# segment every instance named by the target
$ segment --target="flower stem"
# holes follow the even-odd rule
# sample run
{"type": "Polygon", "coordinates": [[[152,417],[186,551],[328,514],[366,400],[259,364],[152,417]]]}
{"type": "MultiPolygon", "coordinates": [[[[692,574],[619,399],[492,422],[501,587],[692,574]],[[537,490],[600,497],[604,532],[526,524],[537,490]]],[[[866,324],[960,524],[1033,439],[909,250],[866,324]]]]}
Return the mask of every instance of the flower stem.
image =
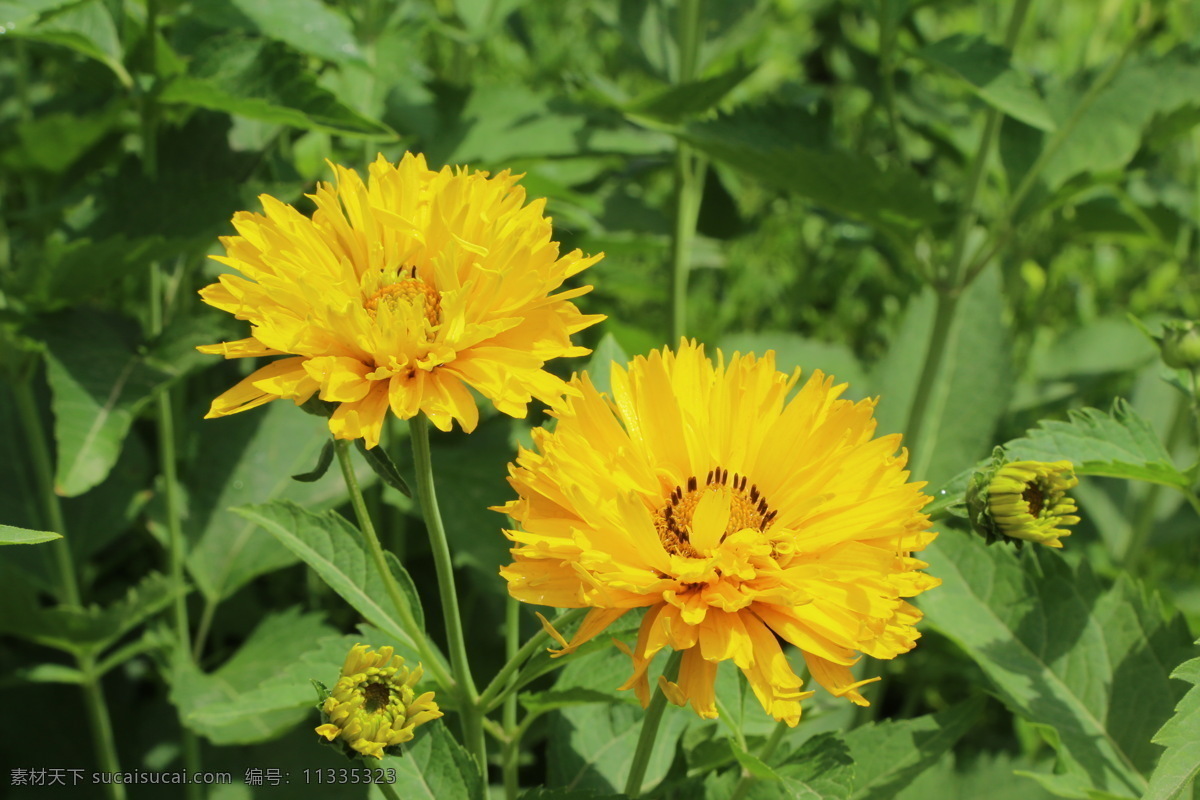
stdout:
{"type": "MultiPolygon", "coordinates": [[[[660,686],[655,692],[646,711],[625,787],[625,794],[630,798],[636,798],[640,795],[643,781],[666,704],[666,697],[660,686]]],[[[683,651],[674,651],[662,675],[671,682],[676,679],[683,651]]]]}
{"type": "MultiPolygon", "coordinates": [[[[517,697],[512,688],[516,682],[514,674],[503,702],[503,728],[507,736],[503,749],[502,767],[504,787],[506,800],[516,800],[519,789],[518,762],[520,753],[519,729],[517,723],[517,697]]],[[[519,629],[520,615],[519,602],[510,595],[506,600],[505,643],[506,661],[511,662],[518,654],[520,634],[519,629]]]]}
{"type": "Polygon", "coordinates": [[[384,782],[381,782],[376,784],[380,789],[381,793],[389,800],[402,800],[392,784],[384,782]]]}
{"type": "MultiPolygon", "coordinates": [[[[767,741],[759,753],[758,757],[764,764],[770,759],[782,741],[789,728],[785,722],[778,722],[767,741]]],[[[754,776],[748,772],[744,771],[728,800],[741,800],[756,780],[754,776]]]]}
{"type": "MultiPolygon", "coordinates": [[[[672,342],[677,344],[687,331],[687,291],[690,266],[690,255],[703,191],[704,177],[708,162],[681,141],[677,146],[675,157],[675,211],[671,253],[672,299],[672,342]]],[[[679,6],[677,40],[679,49],[677,83],[681,84],[693,80],[696,74],[702,22],[701,0],[681,0],[679,6]]]]}
{"type": "Polygon", "coordinates": [[[479,702],[479,698],[470,670],[455,583],[454,570],[443,522],[439,511],[434,483],[428,432],[428,421],[422,412],[409,420],[419,502],[428,532],[437,575],[442,610],[445,622],[452,671],[458,687],[465,745],[477,762],[485,787],[487,780],[487,756],[481,718],[483,714],[479,702]]]}
{"type": "MultiPolygon", "coordinates": [[[[549,637],[544,631],[538,631],[510,658],[480,695],[479,704],[485,713],[489,712],[506,697],[508,693],[519,685],[519,678],[510,682],[509,679],[549,637]]],[[[550,622],[556,628],[567,625],[583,614],[586,609],[569,609],[550,622]]]]}
{"type": "Polygon", "coordinates": [[[938,379],[959,301],[957,290],[943,290],[937,293],[935,317],[919,380],[909,411],[908,419],[904,432],[907,446],[913,454],[909,469],[916,475],[922,475],[929,462],[929,456],[922,440],[925,424],[929,418],[928,411],[933,391],[938,379]]]}
{"type": "MultiPolygon", "coordinates": [[[[99,763],[102,770],[111,774],[121,772],[117,755],[111,721],[99,677],[96,672],[94,656],[89,655],[77,655],[78,666],[83,676],[82,686],[91,729],[99,763]]],[[[123,784],[111,783],[107,785],[109,797],[113,800],[123,800],[126,795],[123,784]]]]}
{"type": "Polygon", "coordinates": [[[417,624],[407,601],[404,597],[388,565],[369,514],[350,459],[348,440],[335,440],[335,450],[358,522],[373,562],[404,628],[416,645],[423,662],[423,667],[430,672],[443,690],[451,690],[454,686],[454,680],[446,672],[439,659],[434,656],[424,633],[417,624]]]}
{"type": "MultiPolygon", "coordinates": [[[[187,595],[184,589],[185,540],[182,529],[177,477],[174,418],[170,391],[164,387],[157,399],[159,458],[162,471],[163,489],[168,535],[169,576],[177,590],[173,604],[173,618],[178,648],[185,658],[192,653],[190,646],[187,595]]],[[[161,264],[157,260],[151,264],[150,283],[150,332],[156,336],[162,333],[164,326],[164,297],[161,264]]],[[[180,730],[184,764],[188,772],[194,774],[201,771],[200,746],[195,733],[180,719],[180,730]]],[[[186,795],[193,800],[204,797],[205,791],[200,783],[188,783],[186,795]]]]}

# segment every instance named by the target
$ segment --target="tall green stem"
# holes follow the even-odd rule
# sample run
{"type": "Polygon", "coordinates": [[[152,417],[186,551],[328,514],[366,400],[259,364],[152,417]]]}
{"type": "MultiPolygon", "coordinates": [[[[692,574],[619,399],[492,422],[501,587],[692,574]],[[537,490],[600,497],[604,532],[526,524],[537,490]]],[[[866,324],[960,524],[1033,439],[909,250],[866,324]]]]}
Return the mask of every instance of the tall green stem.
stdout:
{"type": "Polygon", "coordinates": [[[904,435],[908,446],[914,455],[910,467],[914,474],[921,475],[930,458],[923,445],[924,427],[929,418],[927,412],[941,368],[959,300],[958,289],[943,289],[937,294],[935,317],[921,372],[910,408],[904,435]]]}
{"type": "MultiPolygon", "coordinates": [[[[666,697],[660,686],[655,692],[646,710],[625,788],[625,794],[631,798],[636,798],[640,795],[645,774],[657,735],[666,703],[666,697]]],[[[668,681],[676,680],[683,651],[673,651],[663,674],[668,681]]]]}
{"type": "MultiPolygon", "coordinates": [[[[39,492],[45,503],[44,511],[50,530],[62,534],[65,538],[42,546],[53,548],[59,570],[65,604],[77,607],[81,606],[81,596],[69,547],[64,517],[53,483],[53,467],[31,385],[31,375],[22,375],[13,384],[19,419],[28,439],[39,492]]],[[[112,726],[94,656],[90,654],[75,653],[75,658],[82,677],[81,685],[98,763],[105,772],[120,772],[112,726]]],[[[107,784],[110,800],[124,800],[126,794],[122,784],[107,784]]]]}
{"type": "Polygon", "coordinates": [[[413,640],[423,661],[424,668],[430,672],[443,690],[454,689],[454,681],[434,654],[424,633],[418,625],[410,607],[394,577],[388,564],[370,516],[350,458],[348,440],[335,440],[335,450],[354,511],[373,563],[405,630],[413,640]]]}
{"type": "Polygon", "coordinates": [[[454,570],[447,538],[436,498],[428,433],[428,420],[421,413],[409,420],[419,502],[428,532],[438,580],[439,592],[446,630],[452,671],[459,690],[464,738],[466,747],[476,760],[485,784],[487,780],[487,756],[482,724],[482,712],[478,703],[478,694],[470,672],[455,582],[454,570]]]}
{"type": "MultiPolygon", "coordinates": [[[[508,692],[519,684],[519,675],[515,674],[529,658],[549,637],[544,631],[538,631],[509,659],[480,695],[479,704],[484,713],[490,712],[501,699],[507,697],[508,692]]],[[[556,629],[566,626],[585,613],[585,609],[569,609],[550,622],[556,629]]]]}
{"type": "MultiPolygon", "coordinates": [[[[516,676],[514,675],[503,703],[502,725],[507,737],[504,743],[502,766],[505,794],[506,800],[516,800],[519,789],[518,763],[520,751],[520,733],[517,723],[517,695],[512,689],[516,676]]],[[[516,656],[519,650],[520,630],[519,632],[520,610],[518,601],[510,595],[506,600],[505,643],[506,661],[511,662],[516,656]]]]}
{"type": "Polygon", "coordinates": [[[889,127],[897,154],[901,162],[907,163],[908,157],[900,132],[899,117],[896,100],[894,75],[896,63],[895,56],[895,44],[898,28],[892,19],[892,0],[880,0],[880,18],[879,22],[880,34],[879,48],[883,98],[889,127]]]}
{"type": "MultiPolygon", "coordinates": [[[[690,257],[703,190],[706,160],[681,141],[677,146],[675,157],[675,194],[674,225],[671,248],[672,344],[677,343],[687,332],[687,303],[690,257]]],[[[680,0],[678,8],[678,29],[677,40],[679,51],[677,83],[685,83],[695,79],[701,35],[702,14],[699,0],[680,0]]]]}

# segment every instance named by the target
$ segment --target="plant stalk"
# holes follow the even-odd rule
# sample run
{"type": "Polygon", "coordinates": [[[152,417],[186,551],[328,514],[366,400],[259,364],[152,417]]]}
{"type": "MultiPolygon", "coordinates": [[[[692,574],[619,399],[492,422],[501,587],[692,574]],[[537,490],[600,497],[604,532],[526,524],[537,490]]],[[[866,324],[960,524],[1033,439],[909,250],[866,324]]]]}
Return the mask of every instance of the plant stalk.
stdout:
{"type": "MultiPolygon", "coordinates": [[[[785,723],[779,721],[757,757],[764,763],[770,759],[781,742],[789,728],[785,723]]],[[[748,772],[744,771],[728,800],[741,800],[749,790],[757,778],[748,772]]]]}
{"type": "MultiPolygon", "coordinates": [[[[519,789],[519,778],[518,771],[520,751],[520,736],[522,732],[517,723],[517,695],[513,689],[517,680],[514,673],[503,702],[502,724],[507,738],[503,746],[502,772],[506,800],[517,800],[519,789]]],[[[516,599],[510,596],[506,600],[505,641],[506,662],[511,662],[516,656],[520,648],[519,641],[520,606],[516,599]]]]}
{"type": "MultiPolygon", "coordinates": [[[[489,712],[506,697],[509,691],[519,685],[519,674],[511,682],[510,679],[528,659],[549,637],[544,631],[538,631],[509,659],[480,695],[479,704],[485,713],[489,712]]],[[[566,625],[585,613],[585,609],[569,609],[550,622],[556,629],[566,625]]]]}
{"type": "MultiPolygon", "coordinates": [[[[667,700],[661,688],[657,687],[646,710],[624,792],[627,796],[635,800],[640,795],[645,774],[657,735],[667,700]]],[[[662,675],[669,681],[676,680],[683,651],[673,651],[662,675]]]]}
{"type": "MultiPolygon", "coordinates": [[[[671,251],[671,345],[675,345],[687,332],[687,307],[690,258],[703,191],[704,177],[708,162],[688,145],[678,142],[675,155],[675,209],[671,251]]],[[[677,37],[679,53],[677,84],[683,84],[693,80],[696,75],[702,23],[701,0],[681,0],[679,5],[677,37]]]]}
{"type": "Polygon", "coordinates": [[[466,748],[476,760],[485,786],[487,782],[487,756],[482,724],[482,712],[477,691],[470,672],[450,550],[436,497],[428,432],[428,420],[422,412],[409,419],[418,497],[428,532],[437,575],[439,592],[445,624],[452,670],[460,694],[462,724],[466,748]]]}

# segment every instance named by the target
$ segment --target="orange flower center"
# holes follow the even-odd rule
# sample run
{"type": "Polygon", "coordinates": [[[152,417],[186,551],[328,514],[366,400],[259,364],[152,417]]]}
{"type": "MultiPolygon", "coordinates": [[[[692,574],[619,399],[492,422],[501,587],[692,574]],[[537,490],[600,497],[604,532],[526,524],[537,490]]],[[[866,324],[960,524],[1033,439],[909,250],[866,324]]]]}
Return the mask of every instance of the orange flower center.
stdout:
{"type": "Polygon", "coordinates": [[[388,705],[390,698],[390,691],[387,685],[382,683],[370,683],[365,687],[363,691],[365,698],[364,709],[369,712],[376,712],[388,705]]]}
{"type": "Polygon", "coordinates": [[[668,552],[689,557],[704,557],[692,544],[693,518],[702,498],[710,492],[722,493],[729,509],[728,521],[721,539],[740,530],[749,529],[765,532],[778,513],[771,509],[766,499],[746,477],[733,474],[731,478],[729,471],[719,467],[709,472],[704,484],[700,486],[696,477],[690,477],[685,486],[677,486],[670,495],[665,505],[655,513],[655,525],[664,547],[668,552]]]}
{"type": "Polygon", "coordinates": [[[440,301],[440,294],[434,287],[415,276],[415,268],[410,272],[406,269],[400,273],[400,280],[383,286],[372,296],[364,302],[364,307],[374,320],[378,305],[382,301],[394,309],[401,304],[413,305],[419,303],[423,311],[425,319],[431,327],[442,323],[442,315],[440,301]]]}

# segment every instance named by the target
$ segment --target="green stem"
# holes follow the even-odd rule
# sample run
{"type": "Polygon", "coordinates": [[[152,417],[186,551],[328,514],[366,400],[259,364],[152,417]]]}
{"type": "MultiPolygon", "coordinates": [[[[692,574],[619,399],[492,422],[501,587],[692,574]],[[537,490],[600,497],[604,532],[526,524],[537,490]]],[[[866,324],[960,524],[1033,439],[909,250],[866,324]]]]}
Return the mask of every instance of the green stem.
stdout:
{"type": "Polygon", "coordinates": [[[157,50],[158,26],[158,0],[147,0],[146,34],[149,45],[149,57],[148,70],[152,80],[150,89],[141,95],[140,102],[142,133],[142,158],[143,172],[147,177],[154,178],[157,174],[157,116],[156,97],[158,77],[157,50]]]}
{"type": "MultiPolygon", "coordinates": [[[[630,798],[636,799],[641,794],[642,784],[659,728],[667,700],[660,686],[655,691],[646,711],[624,792],[630,798]]],[[[683,651],[673,651],[663,674],[668,681],[676,680],[683,651]]]]}
{"type": "Polygon", "coordinates": [[[487,780],[487,757],[478,694],[470,672],[455,582],[454,570],[447,538],[436,498],[428,433],[428,421],[422,412],[409,420],[418,496],[428,533],[437,576],[442,610],[445,622],[452,671],[459,690],[464,738],[467,749],[477,761],[485,787],[487,780]]]}
{"type": "MultiPolygon", "coordinates": [[[[707,161],[685,144],[678,142],[675,157],[675,210],[671,252],[672,312],[672,346],[676,344],[687,332],[687,292],[690,267],[690,256],[702,195],[707,161]]],[[[681,0],[679,6],[677,38],[679,49],[677,84],[687,83],[695,78],[701,37],[702,14],[699,0],[681,0]]]]}
{"type": "MultiPolygon", "coordinates": [[[[779,721],[757,757],[764,763],[767,763],[783,740],[785,735],[789,728],[785,723],[779,721]]],[[[744,771],[728,800],[741,800],[756,780],[754,776],[748,772],[744,771]]]]}
{"type": "Polygon", "coordinates": [[[924,427],[929,417],[927,411],[945,354],[950,330],[954,321],[959,299],[957,291],[943,289],[937,294],[935,317],[921,373],[909,412],[904,434],[913,457],[910,468],[915,475],[922,475],[924,466],[930,460],[923,446],[924,427]]]}
{"type": "MultiPolygon", "coordinates": [[[[514,674],[503,702],[502,723],[507,737],[503,749],[502,769],[505,794],[506,800],[516,800],[519,790],[518,764],[520,752],[519,728],[517,724],[517,694],[512,689],[516,682],[514,674]]],[[[512,661],[517,655],[520,645],[520,606],[516,599],[510,596],[506,600],[505,643],[506,661],[512,661]]]]}
{"type": "Polygon", "coordinates": [[[880,0],[880,17],[879,24],[880,30],[879,53],[884,104],[890,131],[897,154],[902,163],[908,163],[908,156],[900,134],[899,116],[896,99],[894,76],[896,63],[894,58],[897,27],[891,20],[891,0],[880,0]]]}
{"type": "MultiPolygon", "coordinates": [[[[159,456],[162,472],[165,511],[167,520],[169,572],[173,585],[178,588],[173,605],[173,620],[179,649],[184,658],[191,653],[187,604],[187,596],[184,589],[185,542],[181,522],[181,510],[178,489],[174,418],[170,390],[165,388],[157,397],[157,418],[159,430],[159,456]]],[[[156,261],[151,264],[150,285],[150,326],[152,335],[159,336],[164,328],[164,296],[161,265],[156,261]]],[[[201,771],[199,742],[194,732],[180,719],[180,726],[184,763],[190,774],[201,771]]],[[[205,791],[202,784],[188,783],[186,795],[194,800],[204,797],[205,791]]]]}
{"type": "MultiPolygon", "coordinates": [[[[510,682],[510,678],[549,637],[544,631],[538,631],[510,658],[479,696],[479,704],[485,713],[489,712],[505,698],[510,690],[520,685],[519,676],[510,682]]],[[[585,613],[585,609],[571,609],[564,612],[550,622],[557,629],[567,625],[585,613]]]]}
{"type": "Polygon", "coordinates": [[[354,511],[373,563],[405,630],[416,645],[425,669],[433,675],[441,690],[448,691],[454,688],[454,681],[431,650],[426,636],[417,624],[410,607],[395,579],[385,557],[369,514],[351,462],[348,440],[337,439],[335,443],[335,450],[354,511]]]}
{"type": "Polygon", "coordinates": [[[377,785],[388,800],[402,800],[392,784],[384,782],[381,782],[375,785],[377,785]]]}
{"type": "MultiPolygon", "coordinates": [[[[99,764],[102,770],[111,774],[121,772],[116,750],[111,721],[99,677],[96,673],[94,657],[90,655],[77,655],[77,660],[80,671],[83,675],[82,685],[88,717],[99,764]]],[[[106,785],[109,797],[113,800],[123,800],[126,796],[123,784],[111,783],[106,785]]]]}

